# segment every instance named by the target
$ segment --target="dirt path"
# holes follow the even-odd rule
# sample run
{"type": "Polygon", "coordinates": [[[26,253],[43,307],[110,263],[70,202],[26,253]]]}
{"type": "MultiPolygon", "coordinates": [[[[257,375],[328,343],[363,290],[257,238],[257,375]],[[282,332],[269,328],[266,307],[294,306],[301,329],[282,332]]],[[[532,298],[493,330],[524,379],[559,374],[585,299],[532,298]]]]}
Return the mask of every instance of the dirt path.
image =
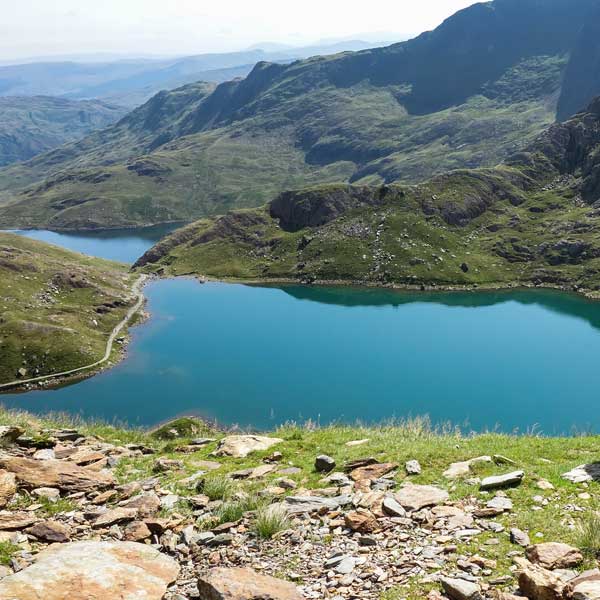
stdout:
{"type": "Polygon", "coordinates": [[[113,329],[107,341],[105,353],[101,359],[91,364],[67,371],[28,379],[23,379],[1,384],[0,385],[0,390],[55,378],[68,376],[97,367],[106,362],[110,357],[115,339],[130,320],[139,310],[143,304],[144,298],[141,288],[143,284],[147,279],[147,275],[143,275],[133,284],[132,291],[137,294],[137,300],[134,306],[130,308],[123,320],[113,329]]]}

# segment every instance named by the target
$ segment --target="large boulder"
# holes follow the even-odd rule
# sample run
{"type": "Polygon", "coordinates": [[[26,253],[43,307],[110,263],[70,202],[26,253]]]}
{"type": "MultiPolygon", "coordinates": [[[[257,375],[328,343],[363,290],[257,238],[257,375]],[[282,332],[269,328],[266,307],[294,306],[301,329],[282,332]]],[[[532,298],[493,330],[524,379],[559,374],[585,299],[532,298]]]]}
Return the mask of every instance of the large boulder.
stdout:
{"type": "Polygon", "coordinates": [[[86,492],[111,487],[116,483],[111,473],[78,466],[72,462],[53,459],[45,460],[38,460],[5,455],[0,455],[0,468],[15,474],[19,486],[29,489],[44,487],[57,488],[66,492],[86,492]]]}
{"type": "Polygon", "coordinates": [[[198,583],[199,595],[202,600],[302,600],[302,597],[293,584],[269,576],[261,575],[248,568],[214,568],[205,576],[199,578],[198,583]]]}
{"type": "Polygon", "coordinates": [[[100,599],[105,600],[162,600],[169,584],[175,580],[179,572],[179,567],[176,561],[147,545],[129,542],[101,542],[87,541],[50,546],[36,555],[34,564],[14,574],[0,580],[0,598],[24,600],[63,600],[67,598],[74,600],[100,599]]]}
{"type": "Polygon", "coordinates": [[[576,567],[583,562],[583,557],[581,553],[577,548],[561,543],[548,542],[534,545],[529,547],[526,552],[527,557],[532,563],[537,564],[544,568],[552,570],[557,569],[566,569],[576,567]]]}
{"type": "Polygon", "coordinates": [[[283,439],[256,435],[230,435],[221,440],[217,449],[213,454],[216,456],[229,456],[239,458],[243,458],[256,451],[264,451],[277,444],[283,442],[283,439]]]}

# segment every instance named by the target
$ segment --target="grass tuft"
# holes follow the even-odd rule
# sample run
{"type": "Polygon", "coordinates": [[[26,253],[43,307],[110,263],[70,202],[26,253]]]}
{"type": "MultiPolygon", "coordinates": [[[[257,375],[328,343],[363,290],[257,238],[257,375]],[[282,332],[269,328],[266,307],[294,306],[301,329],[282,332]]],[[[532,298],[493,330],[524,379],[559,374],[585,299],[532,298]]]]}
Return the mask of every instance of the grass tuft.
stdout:
{"type": "Polygon", "coordinates": [[[200,482],[198,486],[198,490],[205,495],[212,501],[229,499],[234,493],[236,486],[232,480],[225,476],[218,475],[208,477],[200,482]]]}
{"type": "Polygon", "coordinates": [[[593,560],[600,558],[600,513],[595,510],[585,513],[580,523],[577,540],[577,544],[586,558],[593,560]]]}
{"type": "Polygon", "coordinates": [[[278,505],[273,505],[260,508],[257,513],[253,529],[259,539],[270,539],[276,534],[290,527],[290,521],[283,507],[278,505]]]}

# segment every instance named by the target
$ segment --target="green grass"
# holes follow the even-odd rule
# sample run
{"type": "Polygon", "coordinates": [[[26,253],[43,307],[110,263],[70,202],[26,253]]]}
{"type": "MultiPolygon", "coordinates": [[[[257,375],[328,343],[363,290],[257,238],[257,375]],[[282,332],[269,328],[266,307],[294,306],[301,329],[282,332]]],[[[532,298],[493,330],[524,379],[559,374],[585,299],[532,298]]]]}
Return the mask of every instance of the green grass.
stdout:
{"type": "MultiPolygon", "coordinates": [[[[17,371],[22,368],[26,369],[28,378],[64,371],[95,362],[103,357],[109,332],[122,320],[132,302],[131,286],[135,278],[129,273],[126,265],[83,256],[40,242],[12,234],[0,233],[0,359],[0,383],[17,380],[17,371]],[[100,315],[95,309],[105,303],[111,303],[118,300],[126,303],[100,315]],[[71,283],[73,276],[77,283],[71,283]]],[[[115,347],[114,359],[119,356],[115,347]]]]}
{"type": "Polygon", "coordinates": [[[0,565],[9,566],[12,556],[17,553],[20,549],[20,547],[16,545],[9,542],[0,542],[0,565]]]}
{"type": "Polygon", "coordinates": [[[201,481],[198,487],[199,491],[208,497],[211,501],[220,500],[228,500],[233,494],[236,487],[234,482],[230,479],[224,476],[218,475],[211,475],[201,481]]]}
{"type": "Polygon", "coordinates": [[[577,540],[577,545],[582,551],[589,561],[594,562],[600,558],[600,514],[597,509],[597,504],[590,511],[586,512],[579,525],[577,540]]]}

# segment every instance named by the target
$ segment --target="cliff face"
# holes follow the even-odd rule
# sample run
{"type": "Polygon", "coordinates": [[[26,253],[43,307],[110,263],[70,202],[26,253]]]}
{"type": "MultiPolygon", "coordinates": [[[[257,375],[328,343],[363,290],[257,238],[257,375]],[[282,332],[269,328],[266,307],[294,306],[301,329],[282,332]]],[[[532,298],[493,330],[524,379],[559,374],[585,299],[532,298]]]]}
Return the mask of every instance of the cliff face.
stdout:
{"type": "Polygon", "coordinates": [[[597,6],[590,11],[576,43],[571,53],[571,57],[565,73],[561,96],[558,104],[557,117],[560,121],[564,121],[579,111],[589,102],[590,98],[600,94],[600,6],[597,6]]]}

